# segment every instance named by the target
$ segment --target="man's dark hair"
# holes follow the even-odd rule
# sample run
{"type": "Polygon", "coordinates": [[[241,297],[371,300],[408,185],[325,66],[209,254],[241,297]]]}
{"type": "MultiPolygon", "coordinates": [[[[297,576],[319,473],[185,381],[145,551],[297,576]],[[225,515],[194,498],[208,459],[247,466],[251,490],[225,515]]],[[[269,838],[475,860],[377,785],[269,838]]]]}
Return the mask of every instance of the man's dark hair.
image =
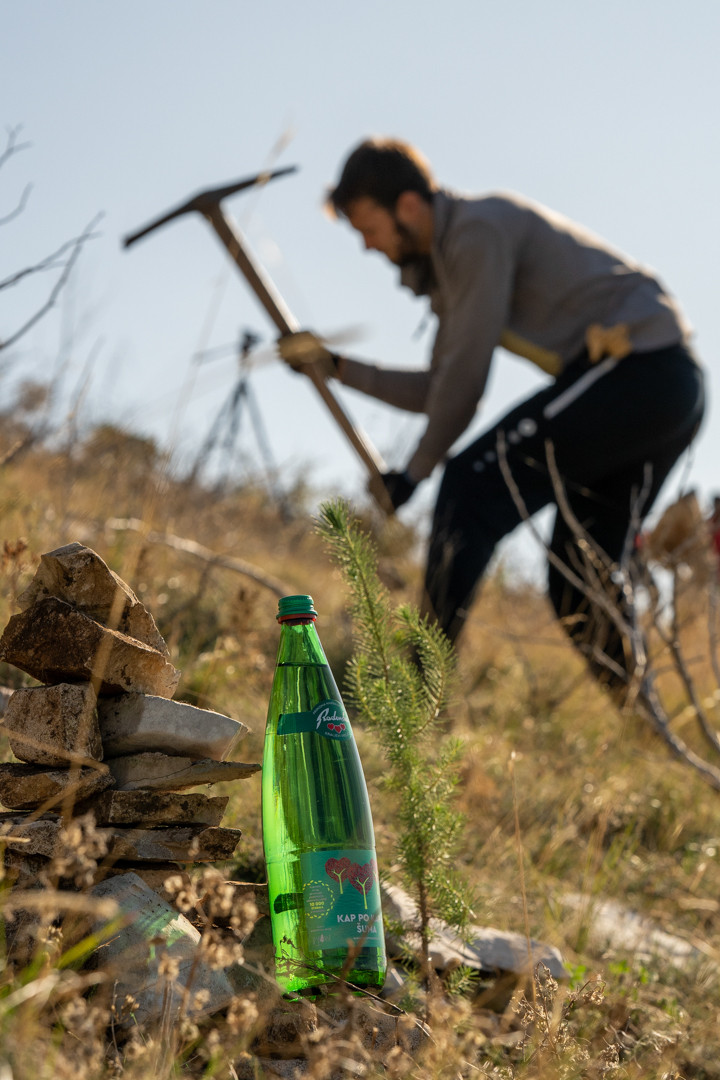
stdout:
{"type": "Polygon", "coordinates": [[[397,139],[387,138],[367,138],[350,155],[345,163],[338,185],[329,192],[326,204],[328,209],[338,215],[346,215],[352,203],[361,197],[369,197],[387,210],[394,210],[398,197],[405,191],[417,191],[428,203],[432,202],[436,184],[428,163],[420,153],[409,144],[397,139]]]}

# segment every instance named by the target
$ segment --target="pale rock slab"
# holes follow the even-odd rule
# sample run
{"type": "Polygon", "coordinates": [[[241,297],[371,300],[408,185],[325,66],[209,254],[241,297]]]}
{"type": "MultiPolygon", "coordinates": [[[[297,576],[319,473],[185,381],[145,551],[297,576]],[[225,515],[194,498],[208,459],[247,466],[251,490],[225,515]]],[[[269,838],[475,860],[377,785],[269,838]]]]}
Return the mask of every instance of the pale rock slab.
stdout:
{"type": "Polygon", "coordinates": [[[95,768],[55,769],[38,767],[33,765],[8,763],[0,765],[0,803],[12,810],[32,810],[42,805],[49,809],[60,803],[73,805],[114,785],[114,780],[106,765],[95,768]]]}
{"type": "MultiPolygon", "coordinates": [[[[96,884],[109,878],[133,872],[138,875],[149,887],[166,901],[169,897],[163,886],[168,878],[180,876],[185,886],[189,888],[191,880],[188,871],[176,862],[119,862],[112,865],[104,863],[99,866],[94,879],[96,884]]],[[[43,888],[42,882],[53,872],[50,858],[37,855],[23,855],[21,846],[5,852],[6,881],[12,888],[14,893],[24,890],[43,888]]],[[[60,879],[59,888],[69,887],[65,881],[60,879]]]]}
{"type": "Polygon", "coordinates": [[[134,873],[163,900],[167,902],[169,898],[168,894],[164,887],[166,881],[170,878],[179,876],[182,880],[184,887],[190,888],[191,884],[190,874],[177,863],[126,863],[116,864],[104,872],[102,878],[98,877],[98,881],[125,874],[134,873]]]}
{"type": "Polygon", "coordinates": [[[701,964],[708,964],[710,960],[708,953],[689,940],[670,933],[655,921],[627,907],[615,900],[584,896],[580,894],[569,894],[562,898],[562,904],[577,916],[578,925],[586,930],[589,945],[603,955],[630,957],[634,964],[652,967],[660,959],[681,970],[691,970],[701,964]]]}
{"type": "MultiPolygon", "coordinates": [[[[108,842],[107,856],[109,860],[193,863],[224,861],[231,858],[242,835],[240,830],[220,827],[206,827],[202,825],[153,827],[148,829],[119,826],[98,827],[97,834],[108,842]]],[[[0,826],[10,826],[3,840],[13,851],[21,848],[23,856],[40,855],[50,858],[63,853],[62,824],[58,818],[48,816],[33,821],[13,813],[0,815],[0,826]]]]}
{"type": "Polygon", "coordinates": [[[36,603],[25,611],[11,617],[0,639],[0,658],[26,672],[43,683],[99,681],[99,694],[131,692],[171,697],[179,683],[180,674],[162,653],[135,639],[106,627],[57,598],[50,597],[36,603]]]}
{"type": "Polygon", "coordinates": [[[17,689],[10,699],[0,729],[8,738],[12,752],[21,760],[35,764],[66,767],[91,759],[102,760],[103,750],[97,716],[95,692],[89,683],[60,683],[56,685],[17,689]]]}
{"type": "MultiPolygon", "coordinates": [[[[521,975],[529,975],[538,963],[544,964],[554,978],[568,978],[569,974],[564,965],[561,954],[554,946],[531,940],[529,951],[526,937],[522,934],[475,926],[468,927],[469,942],[465,942],[440,919],[432,919],[430,924],[432,935],[429,944],[431,962],[439,972],[460,965],[487,973],[506,972],[521,975]]],[[[398,886],[381,882],[382,911],[393,920],[410,926],[418,924],[418,909],[412,898],[398,886]]],[[[411,949],[420,954],[420,938],[418,933],[407,931],[399,938],[385,932],[389,950],[411,949]]]]}
{"type": "Polygon", "coordinates": [[[174,826],[151,829],[127,829],[113,828],[111,838],[111,854],[113,858],[131,861],[176,861],[182,863],[197,863],[223,861],[231,858],[241,838],[241,830],[221,827],[174,826]]]}
{"type": "Polygon", "coordinates": [[[43,554],[34,579],[17,600],[22,610],[26,610],[39,601],[51,597],[56,597],[99,622],[143,643],[167,656],[169,655],[166,643],[160,634],[152,616],[125,582],[113,572],[96,552],[77,541],[43,554]]]}
{"type": "Polygon", "coordinates": [[[98,702],[98,715],[105,756],[109,758],[146,751],[160,752],[172,756],[199,758],[209,758],[220,761],[249,729],[244,724],[221,714],[201,709],[186,703],[168,700],[164,697],[136,693],[98,702]]]}
{"type": "MultiPolygon", "coordinates": [[[[107,974],[118,1002],[122,1002],[126,994],[131,994],[139,1004],[124,1025],[150,1024],[161,1019],[164,1008],[168,1008],[170,1023],[174,1023],[185,1000],[185,1014],[195,1019],[213,1014],[228,1005],[233,996],[233,988],[223,970],[211,970],[199,956],[200,934],[188,919],[163,900],[133,872],[102,881],[92,891],[93,897],[113,899],[130,922],[112,935],[97,950],[95,957],[101,970],[107,974]],[[169,982],[160,974],[159,965],[164,955],[176,961],[178,968],[177,978],[169,982]],[[170,993],[169,1007],[165,1001],[166,990],[170,993]],[[205,990],[199,1002],[197,993],[205,990]]],[[[93,929],[99,934],[105,933],[102,921],[98,921],[93,929]]]]}
{"type": "Polygon", "coordinates": [[[114,778],[118,790],[148,789],[158,791],[179,791],[200,785],[243,779],[261,771],[261,763],[220,762],[209,759],[198,760],[191,758],[177,757],[155,752],[148,752],[113,758],[108,761],[108,766],[114,778]]]}
{"type": "Polygon", "coordinates": [[[90,810],[98,825],[141,825],[145,826],[201,824],[213,827],[220,825],[229,797],[211,797],[201,794],[181,794],[142,790],[128,791],[111,790],[103,792],[89,799],[76,809],[79,815],[90,810]]]}

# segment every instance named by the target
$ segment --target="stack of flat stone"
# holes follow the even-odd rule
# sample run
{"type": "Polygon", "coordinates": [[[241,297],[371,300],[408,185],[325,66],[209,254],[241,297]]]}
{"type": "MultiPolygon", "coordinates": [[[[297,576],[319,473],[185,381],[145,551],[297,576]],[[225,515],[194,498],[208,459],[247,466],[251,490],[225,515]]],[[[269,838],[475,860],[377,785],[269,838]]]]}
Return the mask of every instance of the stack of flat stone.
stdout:
{"type": "Polygon", "coordinates": [[[36,678],[43,685],[17,690],[9,700],[0,728],[19,763],[0,764],[0,801],[8,811],[0,814],[0,830],[8,836],[6,861],[25,881],[38,874],[38,863],[56,857],[67,820],[92,814],[106,850],[95,880],[113,873],[133,871],[154,888],[184,865],[228,860],[234,853],[241,831],[220,826],[228,798],[188,792],[198,785],[245,778],[259,771],[261,765],[224,761],[248,728],[232,718],[171,699],[181,675],[170,662],[168,649],[151,616],[128,586],[90,549],[75,542],[42,556],[36,577],[18,600],[22,611],[10,619],[0,639],[0,658],[36,678]]]}

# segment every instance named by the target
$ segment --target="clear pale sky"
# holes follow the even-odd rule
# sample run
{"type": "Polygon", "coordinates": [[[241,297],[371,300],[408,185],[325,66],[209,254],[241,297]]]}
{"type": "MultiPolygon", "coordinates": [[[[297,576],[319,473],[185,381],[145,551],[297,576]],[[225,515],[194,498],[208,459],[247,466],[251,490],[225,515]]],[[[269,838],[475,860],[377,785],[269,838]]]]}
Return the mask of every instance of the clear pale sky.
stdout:
{"type": "MultiPolygon", "coordinates": [[[[23,214],[0,229],[0,279],[52,252],[103,210],[98,239],[87,245],[58,309],[12,351],[4,380],[50,377],[66,362],[63,388],[72,397],[88,368],[92,375],[83,406],[86,423],[109,418],[168,443],[187,460],[238,379],[232,353],[198,366],[194,353],[232,343],[246,326],[271,341],[275,330],[206,223],[197,215],[180,219],[124,252],[121,237],[201,190],[275,166],[297,164],[300,172],[226,204],[300,323],[327,333],[362,325],[365,337],[346,350],[385,362],[416,366],[425,363],[432,327],[419,330],[425,305],[396,287],[396,270],[361,249],[348,227],[325,218],[321,198],[347,152],[368,133],[396,134],[420,146],[443,184],[467,191],[513,189],[574,217],[659,273],[696,327],[696,346],[708,373],[710,409],[690,462],[682,462],[705,505],[720,486],[720,448],[712,403],[720,355],[717,252],[719,233],[720,154],[718,150],[720,5],[707,0],[585,0],[445,0],[366,0],[365,4],[234,0],[62,0],[0,0],[0,119],[32,145],[0,169],[0,217],[12,211],[27,181],[35,185],[23,214]]],[[[322,490],[362,491],[363,471],[310,384],[275,361],[258,368],[249,379],[276,458],[289,478],[305,473],[322,490]]],[[[341,389],[339,395],[392,467],[402,466],[418,434],[418,420],[341,389]]],[[[527,363],[498,351],[486,397],[468,439],[543,380],[527,363]]],[[[51,286],[52,274],[0,293],[0,337],[6,337],[51,286]]],[[[243,462],[253,467],[261,462],[247,414],[241,424],[243,462]]],[[[660,506],[674,498],[685,473],[678,468],[661,495],[660,506]]],[[[432,484],[422,498],[401,512],[411,518],[430,502],[432,484]]]]}

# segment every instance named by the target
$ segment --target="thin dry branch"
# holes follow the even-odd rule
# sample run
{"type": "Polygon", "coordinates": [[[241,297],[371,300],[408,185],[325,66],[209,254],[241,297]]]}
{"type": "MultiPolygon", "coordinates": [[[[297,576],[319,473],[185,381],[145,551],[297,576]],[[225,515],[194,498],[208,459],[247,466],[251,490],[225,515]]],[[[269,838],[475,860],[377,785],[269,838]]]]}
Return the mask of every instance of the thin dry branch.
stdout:
{"type": "MultiPolygon", "coordinates": [[[[67,264],[57,261],[65,252],[75,247],[86,240],[96,238],[91,234],[87,235],[87,228],[80,237],[76,237],[64,243],[55,251],[37,263],[23,269],[0,281],[0,290],[17,285],[25,278],[33,274],[49,270],[63,269],[67,264]]],[[[101,215],[98,215],[91,224],[90,228],[99,220],[101,215]]]]}
{"type": "Polygon", "coordinates": [[[15,208],[11,211],[0,218],[0,227],[7,224],[22,213],[26,206],[33,186],[30,182],[25,187],[15,208]]]}
{"type": "MultiPolygon", "coordinates": [[[[2,168],[13,155],[29,147],[31,143],[18,143],[17,139],[23,126],[19,125],[15,127],[7,129],[7,137],[5,149],[0,154],[0,168],[2,168]]],[[[17,206],[10,213],[0,218],[0,226],[8,223],[20,214],[24,209],[32,189],[32,184],[27,184],[21,195],[17,206]]]]}
{"type": "MultiPolygon", "coordinates": [[[[606,555],[598,550],[571,510],[557,469],[552,444],[546,444],[549,466],[559,510],[575,536],[581,551],[588,555],[587,570],[591,582],[584,580],[552,552],[544,542],[532,522],[508,463],[505,440],[501,431],[498,437],[498,463],[522,519],[529,524],[534,536],[545,550],[549,562],[607,616],[630,643],[639,677],[633,697],[632,703],[661,737],[672,754],[695,769],[709,785],[720,792],[720,770],[695,753],[684,741],[671,730],[668,716],[655,687],[653,673],[650,669],[643,634],[638,621],[636,604],[631,603],[628,609],[630,621],[626,618],[602,586],[597,567],[612,567],[606,555]]],[[[602,653],[595,651],[594,658],[614,671],[616,666],[602,653]]],[[[631,581],[623,586],[624,600],[628,601],[628,590],[632,591],[631,581]]],[[[640,513],[637,499],[634,516],[640,513]]]]}
{"type": "Polygon", "coordinates": [[[11,156],[25,149],[29,148],[30,143],[18,143],[17,139],[22,129],[22,124],[15,127],[11,127],[7,129],[7,137],[5,149],[0,154],[0,169],[4,166],[11,156]]]}
{"type": "Polygon", "coordinates": [[[611,566],[607,557],[598,552],[592,540],[572,512],[565,496],[561,478],[554,464],[554,456],[551,445],[547,444],[549,451],[548,461],[559,509],[578,541],[578,545],[588,556],[588,567],[594,580],[589,582],[576,573],[553,552],[543,540],[531,519],[525,503],[515,482],[507,458],[507,450],[503,432],[499,432],[497,443],[499,467],[522,519],[530,528],[534,537],[543,548],[550,564],[562,574],[568,582],[584,594],[592,603],[597,605],[613,622],[620,632],[630,636],[632,629],[623,618],[621,613],[604,590],[597,574],[597,567],[589,553],[594,549],[603,566],[611,566]]]}
{"type": "Polygon", "coordinates": [[[644,681],[644,685],[636,700],[636,704],[654,729],[662,738],[675,757],[691,765],[715,790],[720,791],[720,770],[710,764],[689,748],[682,739],[670,730],[669,719],[650,677],[644,681]]]}
{"type": "Polygon", "coordinates": [[[680,629],[678,619],[677,588],[677,572],[672,576],[672,619],[670,632],[666,631],[660,623],[656,623],[656,631],[668,650],[673,661],[673,665],[682,682],[703,735],[715,751],[720,753],[720,737],[710,721],[699,697],[680,643],[680,629]]]}
{"type": "Polygon", "coordinates": [[[709,592],[708,633],[710,652],[710,659],[713,673],[720,688],[720,663],[718,659],[718,635],[717,630],[718,608],[718,600],[720,589],[720,585],[716,575],[711,581],[709,592]]]}
{"type": "Polygon", "coordinates": [[[291,590],[285,583],[265,573],[258,568],[243,560],[213,552],[193,540],[179,537],[169,533],[160,533],[152,530],[141,520],[136,518],[122,519],[116,518],[105,521],[105,527],[112,530],[127,530],[139,532],[147,542],[161,544],[199,559],[211,565],[222,567],[250,578],[279,597],[287,595],[291,590]]]}
{"type": "Polygon", "coordinates": [[[21,271],[5,282],[0,284],[0,288],[10,284],[15,284],[17,280],[39,268],[52,268],[50,264],[51,260],[56,259],[60,252],[72,248],[70,256],[62,266],[62,272],[53,287],[47,300],[23,325],[8,338],[0,343],[0,350],[7,348],[14,344],[42,319],[55,304],[58,296],[64,286],[85,243],[94,236],[93,230],[103,215],[99,213],[88,225],[78,237],[68,242],[60,249],[46,260],[46,267],[39,263],[37,267],[21,271]]]}

